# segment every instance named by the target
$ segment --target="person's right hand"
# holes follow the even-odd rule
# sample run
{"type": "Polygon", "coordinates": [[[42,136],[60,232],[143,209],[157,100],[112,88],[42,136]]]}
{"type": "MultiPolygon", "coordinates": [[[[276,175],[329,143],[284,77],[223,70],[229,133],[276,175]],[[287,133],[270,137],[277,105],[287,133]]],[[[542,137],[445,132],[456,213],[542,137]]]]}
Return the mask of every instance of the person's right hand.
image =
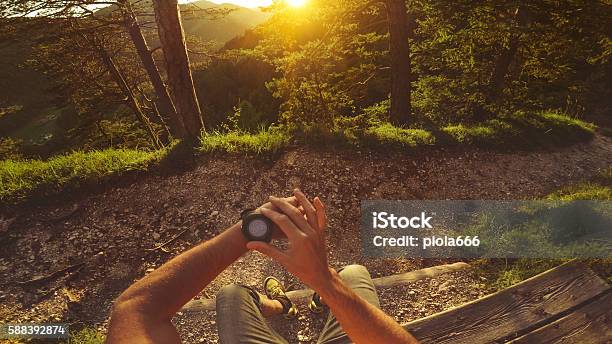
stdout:
{"type": "MultiPolygon", "coordinates": [[[[270,201],[260,206],[257,210],[261,211],[263,208],[270,209],[274,210],[278,212],[281,211],[278,207],[274,206],[270,201]]],[[[273,232],[272,238],[275,239],[286,239],[286,238],[285,234],[281,231],[279,229],[275,228],[273,232]]],[[[294,206],[299,206],[299,204],[295,196],[289,196],[291,197],[281,198],[281,200],[285,201],[294,206]]]]}
{"type": "Polygon", "coordinates": [[[327,253],[325,241],[325,231],[327,223],[324,205],[317,196],[314,200],[314,206],[301,191],[295,190],[294,195],[298,202],[297,206],[286,200],[274,197],[269,198],[273,206],[278,209],[261,208],[260,210],[263,215],[271,219],[286,236],[289,242],[288,250],[283,251],[267,243],[261,242],[248,242],[247,248],[259,251],[277,261],[291,273],[316,291],[325,286],[332,279],[332,271],[328,265],[327,253]]]}

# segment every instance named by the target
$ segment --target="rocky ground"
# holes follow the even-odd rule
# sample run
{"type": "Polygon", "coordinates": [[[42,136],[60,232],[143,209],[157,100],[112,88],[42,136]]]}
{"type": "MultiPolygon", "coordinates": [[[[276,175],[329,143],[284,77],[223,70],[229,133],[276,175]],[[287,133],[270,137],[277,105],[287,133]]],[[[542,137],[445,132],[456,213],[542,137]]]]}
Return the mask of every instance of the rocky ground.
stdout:
{"type": "MultiPolygon", "coordinates": [[[[319,195],[328,206],[330,223],[328,236],[331,263],[336,267],[357,262],[368,267],[374,277],[409,271],[448,262],[412,259],[369,259],[361,255],[358,225],[360,200],[369,199],[517,199],[543,196],[563,186],[588,179],[600,169],[612,166],[612,139],[598,135],[592,141],[552,151],[516,152],[500,152],[474,148],[468,150],[434,149],[409,153],[293,148],[274,158],[235,156],[203,156],[194,167],[181,172],[147,174],[92,192],[85,190],[38,205],[29,205],[4,211],[0,216],[0,322],[27,322],[60,321],[104,329],[113,299],[132,282],[197,242],[211,238],[236,221],[241,209],[260,205],[270,195],[287,195],[296,186],[312,196],[319,195]],[[161,249],[149,250],[178,236],[175,240],[161,249]]],[[[409,286],[380,290],[383,309],[400,321],[405,322],[449,308],[484,295],[484,281],[472,271],[463,271],[417,282],[409,286]]],[[[212,297],[221,286],[232,282],[260,286],[266,276],[277,275],[295,288],[303,287],[273,262],[256,253],[250,253],[231,266],[203,291],[199,297],[212,297]]],[[[174,320],[187,343],[216,341],[214,312],[198,314],[181,314],[174,320]]],[[[274,321],[275,326],[292,342],[312,342],[324,320],[310,315],[302,304],[302,317],[296,321],[274,321]]]]}

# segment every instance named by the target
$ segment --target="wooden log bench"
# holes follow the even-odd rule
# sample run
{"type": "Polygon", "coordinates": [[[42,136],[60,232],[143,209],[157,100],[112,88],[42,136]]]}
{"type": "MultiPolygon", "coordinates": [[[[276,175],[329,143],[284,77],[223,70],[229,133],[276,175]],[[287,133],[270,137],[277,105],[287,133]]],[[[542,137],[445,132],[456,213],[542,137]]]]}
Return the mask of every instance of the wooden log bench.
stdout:
{"type": "MultiPolygon", "coordinates": [[[[577,262],[569,262],[531,278],[509,288],[455,308],[408,323],[404,327],[423,343],[467,343],[471,344],[494,343],[612,343],[612,293],[609,285],[586,266],[577,262]]],[[[339,338],[335,343],[350,343],[348,337],[339,338]]]]}

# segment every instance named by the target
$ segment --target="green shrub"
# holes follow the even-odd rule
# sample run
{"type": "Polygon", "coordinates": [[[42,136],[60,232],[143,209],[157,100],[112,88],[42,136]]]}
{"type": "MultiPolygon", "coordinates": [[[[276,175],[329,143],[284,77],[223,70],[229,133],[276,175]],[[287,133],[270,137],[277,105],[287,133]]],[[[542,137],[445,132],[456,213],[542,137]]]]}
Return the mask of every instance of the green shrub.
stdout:
{"type": "Polygon", "coordinates": [[[290,141],[290,136],[287,132],[277,128],[270,128],[268,129],[262,129],[258,132],[253,134],[239,131],[224,133],[218,132],[208,133],[204,133],[201,138],[201,142],[200,151],[208,153],[212,152],[249,153],[259,154],[266,153],[273,153],[286,147],[290,141]]]}
{"type": "Polygon", "coordinates": [[[165,154],[165,150],[159,151],[147,151],[106,149],[108,150],[85,152],[74,152],[66,155],[58,156],[46,161],[36,160],[6,160],[0,161],[0,201],[10,203],[19,201],[32,196],[43,196],[58,192],[68,186],[76,186],[82,183],[95,182],[108,177],[129,171],[146,170],[151,163],[160,160],[165,154]]]}

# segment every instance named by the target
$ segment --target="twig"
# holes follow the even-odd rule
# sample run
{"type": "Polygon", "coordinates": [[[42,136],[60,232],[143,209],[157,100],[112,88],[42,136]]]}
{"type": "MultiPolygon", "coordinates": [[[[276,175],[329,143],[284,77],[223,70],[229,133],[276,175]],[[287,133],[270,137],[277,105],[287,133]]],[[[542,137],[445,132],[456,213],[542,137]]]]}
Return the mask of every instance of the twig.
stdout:
{"type": "Polygon", "coordinates": [[[41,277],[39,277],[24,281],[18,281],[14,283],[21,285],[26,285],[30,284],[41,283],[60,276],[61,275],[67,273],[73,274],[79,271],[82,267],[86,266],[84,262],[82,262],[56,271],[48,275],[41,277]]]}
{"type": "Polygon", "coordinates": [[[156,251],[173,242],[180,237],[190,229],[191,228],[187,228],[179,233],[169,240],[161,244],[160,244],[153,248],[146,249],[145,251],[150,252],[156,251]]]}

